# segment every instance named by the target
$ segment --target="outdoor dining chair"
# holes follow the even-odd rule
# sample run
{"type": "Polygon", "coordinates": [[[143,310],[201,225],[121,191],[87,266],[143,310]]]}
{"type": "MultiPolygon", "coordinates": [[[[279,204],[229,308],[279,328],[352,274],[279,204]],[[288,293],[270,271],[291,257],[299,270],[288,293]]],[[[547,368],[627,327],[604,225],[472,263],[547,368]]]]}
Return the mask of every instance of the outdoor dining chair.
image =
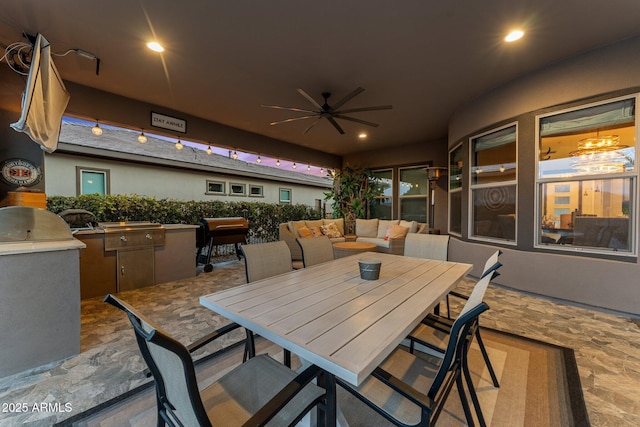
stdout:
{"type": "Polygon", "coordinates": [[[404,255],[406,256],[447,261],[448,257],[448,253],[449,235],[422,234],[412,233],[408,233],[405,239],[404,255]]]}
{"type": "Polygon", "coordinates": [[[291,253],[287,244],[283,241],[252,244],[244,244],[240,245],[240,251],[245,260],[245,268],[247,283],[274,276],[280,274],[292,271],[291,253]]]}
{"type": "MultiPolygon", "coordinates": [[[[462,370],[466,361],[466,354],[474,335],[471,330],[477,323],[478,316],[489,308],[481,299],[482,288],[487,286],[492,276],[486,276],[476,287],[457,319],[453,323],[450,331],[448,343],[442,358],[430,357],[419,357],[410,353],[399,347],[377,367],[371,375],[356,387],[337,378],[337,383],[392,423],[399,426],[427,426],[435,424],[452,388],[456,385],[468,425],[474,425],[462,379],[462,370]]],[[[476,404],[477,398],[473,389],[469,390],[477,413],[479,408],[476,404]]]]}
{"type": "Polygon", "coordinates": [[[320,236],[322,237],[297,238],[296,240],[302,251],[303,262],[304,268],[329,261],[334,259],[333,245],[330,239],[326,236],[320,236]]]}
{"type": "MultiPolygon", "coordinates": [[[[199,390],[193,361],[187,348],[128,304],[109,293],[103,300],[126,313],[134,330],[138,347],[155,381],[157,408],[157,426],[226,426],[261,425],[293,425],[316,406],[319,410],[319,418],[326,416],[325,405],[326,391],[312,382],[322,371],[313,364],[298,374],[265,354],[254,357],[236,367],[206,388],[199,390]]],[[[223,331],[218,336],[223,337],[227,332],[223,331]]]]}

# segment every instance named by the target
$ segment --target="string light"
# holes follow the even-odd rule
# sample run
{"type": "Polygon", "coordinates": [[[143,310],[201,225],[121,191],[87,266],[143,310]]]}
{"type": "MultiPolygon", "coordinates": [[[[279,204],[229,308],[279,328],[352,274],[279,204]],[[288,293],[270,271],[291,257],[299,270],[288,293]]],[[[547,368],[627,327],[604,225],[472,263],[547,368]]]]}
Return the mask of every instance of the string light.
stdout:
{"type": "Polygon", "coordinates": [[[177,150],[182,150],[184,148],[183,144],[182,144],[180,139],[178,139],[177,144],[176,142],[175,146],[177,150]]]}
{"type": "Polygon", "coordinates": [[[256,161],[259,165],[262,161],[260,156],[259,154],[256,160],[256,161]]]}
{"type": "Polygon", "coordinates": [[[91,129],[92,133],[96,136],[98,136],[102,135],[103,132],[102,127],[101,129],[97,120],[95,126],[91,129]]]}
{"type": "Polygon", "coordinates": [[[308,164],[307,171],[311,171],[311,166],[309,165],[308,164]]]}
{"type": "Polygon", "coordinates": [[[295,161],[292,166],[293,169],[296,169],[297,167],[295,161]]]}
{"type": "Polygon", "coordinates": [[[277,167],[280,167],[281,164],[279,159],[277,159],[276,164],[277,167]]]}
{"type": "Polygon", "coordinates": [[[207,154],[210,155],[212,154],[212,149],[210,145],[209,145],[206,151],[207,154]]]}
{"type": "Polygon", "coordinates": [[[139,142],[143,144],[147,142],[147,137],[144,133],[144,131],[141,131],[141,132],[137,139],[138,139],[139,142]]]}
{"type": "Polygon", "coordinates": [[[234,150],[232,157],[234,160],[237,160],[238,156],[237,152],[235,151],[234,150]]]}
{"type": "Polygon", "coordinates": [[[320,170],[320,174],[323,174],[324,172],[324,168],[321,167],[320,170]]]}

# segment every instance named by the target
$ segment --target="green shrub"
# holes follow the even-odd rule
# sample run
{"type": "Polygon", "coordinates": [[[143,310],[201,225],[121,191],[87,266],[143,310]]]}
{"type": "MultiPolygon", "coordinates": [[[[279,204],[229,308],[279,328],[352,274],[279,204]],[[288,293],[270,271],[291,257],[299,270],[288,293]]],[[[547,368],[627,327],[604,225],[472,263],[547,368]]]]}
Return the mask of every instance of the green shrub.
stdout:
{"type": "Polygon", "coordinates": [[[150,197],[134,195],[104,195],[93,194],[74,197],[58,196],[52,196],[47,198],[47,209],[52,212],[57,213],[67,209],[83,209],[93,213],[96,217],[96,222],[149,221],[164,224],[199,224],[200,218],[233,217],[245,217],[249,224],[249,241],[278,241],[278,227],[280,223],[295,220],[309,220],[322,218],[322,212],[301,204],[295,205],[284,205],[254,202],[192,201],[181,201],[170,199],[157,199],[150,197]]]}

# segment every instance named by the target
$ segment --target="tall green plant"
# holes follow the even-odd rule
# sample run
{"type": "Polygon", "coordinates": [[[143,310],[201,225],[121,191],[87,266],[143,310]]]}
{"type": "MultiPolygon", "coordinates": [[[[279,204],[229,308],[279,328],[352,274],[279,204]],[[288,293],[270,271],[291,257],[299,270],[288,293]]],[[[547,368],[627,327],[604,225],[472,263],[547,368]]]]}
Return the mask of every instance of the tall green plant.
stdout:
{"type": "Polygon", "coordinates": [[[350,232],[353,232],[352,228],[356,218],[366,218],[369,203],[376,197],[382,194],[383,190],[371,171],[365,168],[358,168],[347,165],[342,170],[336,170],[332,190],[329,192],[325,193],[325,200],[332,200],[333,216],[344,217],[350,232]]]}

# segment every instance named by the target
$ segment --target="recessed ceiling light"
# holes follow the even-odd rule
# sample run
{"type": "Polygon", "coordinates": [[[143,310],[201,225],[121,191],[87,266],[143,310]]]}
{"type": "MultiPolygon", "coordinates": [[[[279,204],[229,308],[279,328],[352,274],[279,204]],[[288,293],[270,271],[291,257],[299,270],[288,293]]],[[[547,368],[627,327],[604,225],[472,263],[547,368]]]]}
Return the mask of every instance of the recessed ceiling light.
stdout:
{"type": "Polygon", "coordinates": [[[505,38],[505,41],[508,42],[512,42],[518,40],[523,37],[524,33],[523,31],[519,30],[513,30],[515,31],[511,31],[505,38]]]}
{"type": "Polygon", "coordinates": [[[363,132],[362,132],[357,136],[361,139],[363,139],[367,138],[367,134],[363,132]]]}
{"type": "Polygon", "coordinates": [[[147,47],[152,50],[156,52],[163,52],[164,50],[164,48],[160,43],[156,42],[149,42],[148,44],[147,42],[147,47]]]}

